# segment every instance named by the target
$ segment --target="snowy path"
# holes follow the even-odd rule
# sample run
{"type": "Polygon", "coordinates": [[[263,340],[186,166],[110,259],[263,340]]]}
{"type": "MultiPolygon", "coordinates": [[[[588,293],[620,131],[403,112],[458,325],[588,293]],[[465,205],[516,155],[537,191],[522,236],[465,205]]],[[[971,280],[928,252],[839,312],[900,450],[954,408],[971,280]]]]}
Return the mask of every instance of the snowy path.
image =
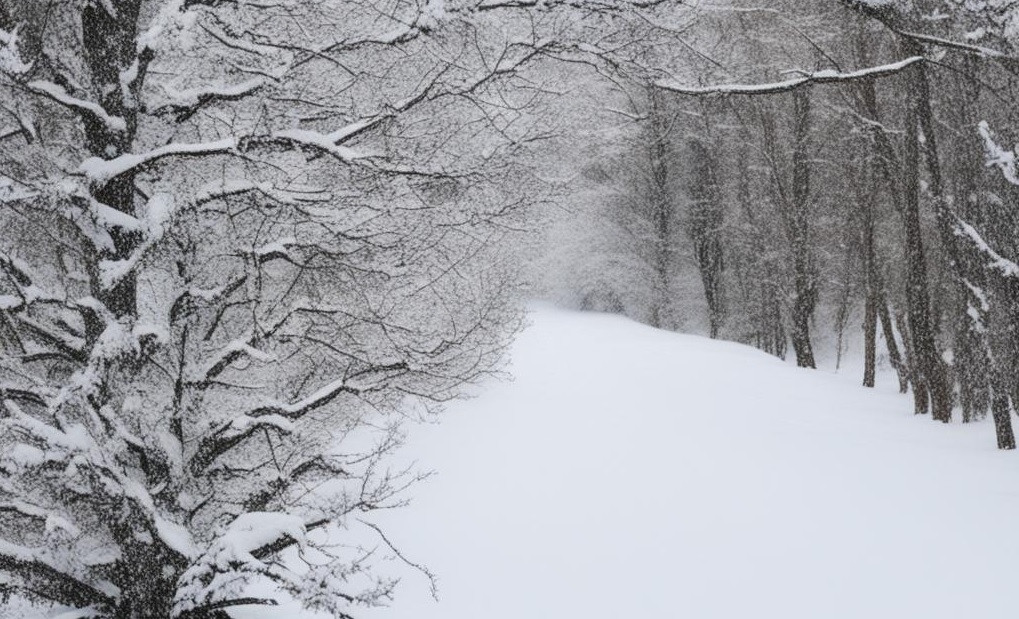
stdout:
{"type": "Polygon", "coordinates": [[[799,370],[746,347],[655,331],[618,318],[540,308],[514,349],[513,383],[495,384],[478,399],[456,406],[441,425],[417,431],[410,450],[440,474],[417,488],[412,507],[389,515],[390,536],[411,557],[427,563],[440,577],[440,604],[430,600],[424,578],[408,575],[392,607],[361,614],[374,619],[624,619],[1013,618],[1019,615],[1015,593],[1019,575],[1019,454],[997,453],[990,425],[942,427],[911,415],[908,397],[856,387],[845,377],[799,370]]]}

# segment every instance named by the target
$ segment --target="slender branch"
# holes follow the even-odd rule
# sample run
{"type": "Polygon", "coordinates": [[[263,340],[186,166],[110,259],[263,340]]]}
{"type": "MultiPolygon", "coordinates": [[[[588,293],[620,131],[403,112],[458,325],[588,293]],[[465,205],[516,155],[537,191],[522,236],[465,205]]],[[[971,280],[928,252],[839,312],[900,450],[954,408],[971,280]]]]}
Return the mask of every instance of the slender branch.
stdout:
{"type": "MultiPolygon", "coordinates": [[[[280,538],[253,550],[249,553],[256,559],[263,560],[267,558],[299,543],[298,540],[289,535],[285,534],[280,538]]],[[[329,524],[331,520],[325,519],[321,519],[305,525],[305,531],[307,532],[321,528],[329,524]]]]}
{"type": "Polygon", "coordinates": [[[832,70],[818,71],[780,82],[761,84],[733,84],[702,87],[687,86],[674,82],[662,81],[656,82],[657,87],[673,92],[690,95],[765,95],[789,92],[806,85],[817,84],[845,83],[865,79],[873,79],[898,74],[912,65],[927,61],[923,56],[913,56],[893,63],[866,68],[851,72],[840,72],[832,70]]]}

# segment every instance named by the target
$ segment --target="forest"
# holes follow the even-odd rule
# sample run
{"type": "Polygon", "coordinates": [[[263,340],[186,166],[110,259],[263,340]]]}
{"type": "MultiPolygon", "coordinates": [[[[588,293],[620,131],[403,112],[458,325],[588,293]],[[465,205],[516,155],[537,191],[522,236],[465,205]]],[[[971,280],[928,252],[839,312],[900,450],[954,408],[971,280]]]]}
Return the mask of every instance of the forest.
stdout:
{"type": "Polygon", "coordinates": [[[1012,416],[1019,401],[1019,178],[1013,144],[1019,141],[1019,1],[940,0],[0,0],[0,603],[76,617],[224,618],[236,607],[275,606],[282,596],[309,610],[344,619],[393,598],[397,581],[376,573],[377,547],[413,568],[372,516],[402,506],[426,473],[394,463],[409,426],[428,420],[505,369],[507,351],[524,324],[527,299],[549,299],[565,307],[620,314],[654,327],[747,344],[806,369],[826,359],[862,370],[863,387],[892,376],[917,413],[941,423],[987,422],[998,450],[1015,450],[1012,416]],[[344,543],[352,535],[372,537],[375,547],[344,543]]]}

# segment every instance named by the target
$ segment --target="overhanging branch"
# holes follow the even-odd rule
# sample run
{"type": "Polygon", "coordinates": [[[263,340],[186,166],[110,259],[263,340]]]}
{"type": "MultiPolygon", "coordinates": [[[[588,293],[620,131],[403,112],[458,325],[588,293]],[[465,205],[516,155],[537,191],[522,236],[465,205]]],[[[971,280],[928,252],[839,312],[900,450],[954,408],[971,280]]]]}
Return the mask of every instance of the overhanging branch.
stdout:
{"type": "Polygon", "coordinates": [[[680,94],[693,95],[765,95],[789,92],[801,87],[813,84],[825,84],[844,83],[867,79],[874,79],[898,74],[910,66],[927,61],[923,56],[913,56],[897,62],[866,68],[851,72],[841,72],[833,70],[822,70],[780,82],[761,84],[733,84],[698,87],[682,85],[675,82],[663,81],[655,82],[657,87],[680,94]]]}

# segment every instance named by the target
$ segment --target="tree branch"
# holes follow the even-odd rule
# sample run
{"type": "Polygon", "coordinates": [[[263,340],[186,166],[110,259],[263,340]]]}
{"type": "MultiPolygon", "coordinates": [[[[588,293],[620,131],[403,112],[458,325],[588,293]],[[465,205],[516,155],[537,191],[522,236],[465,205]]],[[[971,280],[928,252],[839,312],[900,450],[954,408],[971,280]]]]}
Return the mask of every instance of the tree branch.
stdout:
{"type": "Polygon", "coordinates": [[[851,72],[840,72],[832,70],[818,71],[785,81],[765,84],[735,84],[700,87],[686,86],[675,82],[659,81],[655,85],[660,88],[680,94],[693,95],[766,95],[793,91],[798,88],[812,84],[846,83],[864,79],[872,79],[894,75],[917,63],[925,62],[926,58],[919,56],[913,56],[897,62],[858,70],[851,72]]]}
{"type": "Polygon", "coordinates": [[[119,116],[110,115],[103,107],[96,103],[71,96],[61,87],[51,82],[45,81],[34,81],[25,85],[32,91],[77,112],[80,115],[99,122],[114,132],[123,132],[128,128],[125,119],[119,116]]]}
{"type": "Polygon", "coordinates": [[[0,541],[0,570],[5,571],[19,579],[31,582],[33,593],[54,602],[78,608],[82,608],[90,606],[109,607],[115,603],[114,599],[91,586],[71,576],[36,558],[21,556],[15,552],[10,552],[6,544],[0,541]]]}

